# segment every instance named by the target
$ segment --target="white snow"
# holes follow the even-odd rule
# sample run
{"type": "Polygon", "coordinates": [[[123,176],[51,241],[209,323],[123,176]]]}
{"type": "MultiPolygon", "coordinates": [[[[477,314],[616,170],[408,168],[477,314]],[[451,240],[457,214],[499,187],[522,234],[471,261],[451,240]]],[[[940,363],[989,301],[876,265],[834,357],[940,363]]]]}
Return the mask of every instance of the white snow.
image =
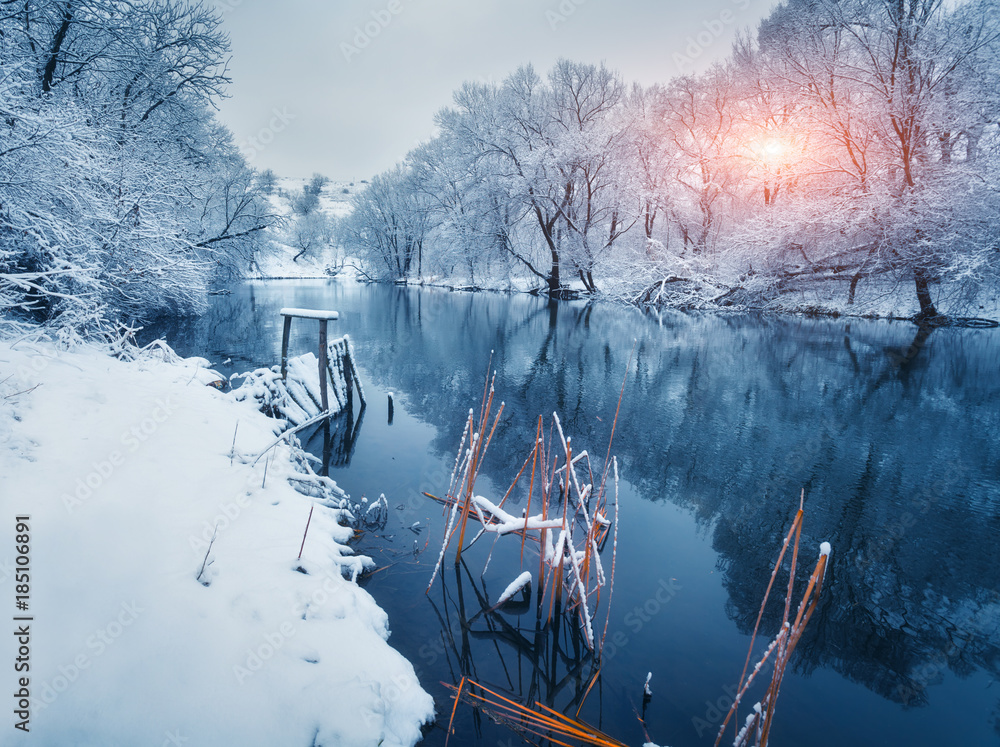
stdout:
{"type": "MultiPolygon", "coordinates": [[[[242,402],[203,383],[214,378],[201,359],[170,363],[148,357],[129,364],[89,347],[65,352],[48,343],[0,343],[0,503],[7,521],[22,513],[31,515],[31,733],[23,734],[8,726],[3,744],[51,745],[165,744],[171,739],[191,745],[365,744],[412,745],[420,738],[419,726],[433,717],[433,702],[417,681],[412,665],[388,645],[389,620],[368,593],[342,576],[371,564],[345,547],[353,532],[337,523],[343,511],[301,494],[288,481],[297,477],[286,441],[253,464],[275,437],[275,422],[259,413],[252,398],[242,402]],[[315,506],[300,562],[296,560],[311,505],[315,506]]],[[[0,645],[2,660],[13,662],[16,639],[8,634],[0,645]]],[[[11,560],[9,547],[0,551],[0,562],[11,560]]],[[[12,606],[13,587],[1,587],[12,606]]]]}
{"type": "Polygon", "coordinates": [[[339,319],[339,313],[336,311],[328,310],[297,308],[282,308],[279,312],[281,316],[289,316],[308,319],[325,320],[335,320],[339,319]]]}
{"type": "Polygon", "coordinates": [[[525,571],[518,576],[504,591],[500,596],[495,606],[501,605],[510,599],[522,589],[532,583],[532,575],[530,571],[525,571]]]}
{"type": "Polygon", "coordinates": [[[820,548],[820,556],[829,556],[832,550],[830,542],[822,542],[820,548]]]}
{"type": "Polygon", "coordinates": [[[527,518],[514,516],[508,513],[481,495],[473,495],[472,504],[484,526],[485,531],[495,532],[500,535],[524,530],[535,531],[543,529],[560,529],[563,525],[562,519],[543,520],[540,515],[527,518]],[[493,521],[487,522],[489,516],[493,521]]]}

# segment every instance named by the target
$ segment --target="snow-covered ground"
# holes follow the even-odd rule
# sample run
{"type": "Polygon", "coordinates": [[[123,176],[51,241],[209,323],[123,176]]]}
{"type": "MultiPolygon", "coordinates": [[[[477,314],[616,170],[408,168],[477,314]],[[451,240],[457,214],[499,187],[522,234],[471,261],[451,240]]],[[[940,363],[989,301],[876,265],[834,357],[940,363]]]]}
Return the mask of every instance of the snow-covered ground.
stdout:
{"type": "Polygon", "coordinates": [[[257,263],[260,273],[253,275],[254,279],[307,279],[328,278],[332,276],[328,268],[335,266],[336,258],[334,249],[324,249],[320,254],[300,257],[297,261],[293,259],[299,250],[285,244],[275,243],[273,252],[259,257],[257,263]]]}
{"type": "MultiPolygon", "coordinates": [[[[29,655],[30,733],[12,729],[9,702],[3,744],[44,745],[411,745],[420,738],[420,725],[433,717],[433,702],[417,681],[412,665],[387,643],[390,622],[368,593],[340,573],[357,562],[345,545],[353,532],[337,523],[338,511],[316,504],[300,562],[297,558],[312,500],[295,491],[286,479],[294,470],[284,443],[254,465],[254,458],[275,440],[275,421],[205,383],[213,378],[199,358],[169,364],[153,355],[128,364],[87,346],[68,352],[48,343],[0,342],[0,498],[7,542],[0,552],[0,606],[10,614],[30,617],[29,655]],[[30,515],[30,600],[26,611],[15,612],[15,516],[30,515]]],[[[20,643],[8,633],[0,646],[9,673],[20,643]]]]}

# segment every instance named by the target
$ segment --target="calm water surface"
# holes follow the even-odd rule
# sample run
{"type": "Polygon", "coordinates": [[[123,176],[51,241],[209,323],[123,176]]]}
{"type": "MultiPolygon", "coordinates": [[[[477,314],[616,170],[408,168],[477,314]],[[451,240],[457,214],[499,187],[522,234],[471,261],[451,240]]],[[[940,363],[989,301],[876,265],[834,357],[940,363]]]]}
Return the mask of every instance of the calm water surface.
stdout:
{"type": "MultiPolygon", "coordinates": [[[[599,678],[579,714],[630,745],[643,744],[642,715],[652,739],[663,746],[711,745],[740,671],[770,571],[804,488],[807,501],[803,543],[809,565],[821,541],[834,545],[823,599],[793,659],[782,689],[772,741],[776,745],[1000,745],[1000,330],[939,330],[923,336],[912,324],[732,315],[646,315],[634,309],[523,297],[309,281],[279,281],[236,286],[201,318],[163,322],[144,333],[164,336],[182,354],[206,356],[225,374],[278,362],[281,306],[328,308],[342,312],[334,330],[352,335],[369,404],[352,437],[341,431],[331,475],[356,499],[386,493],[392,511],[387,528],[361,537],[356,548],[380,563],[365,585],[389,615],[393,645],[413,662],[423,686],[435,696],[442,724],[429,730],[424,743],[442,745],[450,706],[444,686],[467,675],[524,700],[539,700],[574,714],[596,669],[571,627],[538,627],[532,606],[475,617],[519,573],[517,540],[500,543],[484,576],[485,543],[424,594],[443,534],[441,511],[421,492],[444,493],[468,408],[478,406],[491,353],[498,395],[507,405],[476,490],[499,499],[531,447],[537,415],[558,412],[576,447],[604,457],[626,361],[635,350],[613,450],[622,468],[620,538],[609,635],[599,678]],[[644,707],[641,684],[651,670],[654,696],[644,707]],[[387,422],[387,392],[395,394],[394,420],[387,422]]],[[[462,705],[452,744],[517,745],[521,740],[462,705]]],[[[298,320],[293,328],[293,354],[315,348],[315,324],[298,320]]],[[[770,637],[781,612],[776,604],[763,622],[770,637]]]]}

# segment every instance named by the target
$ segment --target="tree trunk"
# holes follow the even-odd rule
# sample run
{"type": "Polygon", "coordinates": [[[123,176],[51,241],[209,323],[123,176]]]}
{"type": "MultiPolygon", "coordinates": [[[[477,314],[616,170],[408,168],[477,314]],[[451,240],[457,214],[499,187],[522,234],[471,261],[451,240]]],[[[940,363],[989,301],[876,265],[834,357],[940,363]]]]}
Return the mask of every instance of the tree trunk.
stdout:
{"type": "Polygon", "coordinates": [[[41,83],[43,92],[48,93],[51,89],[62,45],[65,39],[72,21],[73,14],[72,3],[67,3],[63,10],[62,20],[61,24],[54,37],[48,59],[44,69],[41,83]]]}
{"type": "Polygon", "coordinates": [[[951,132],[941,132],[938,136],[938,142],[940,150],[940,157],[941,163],[948,164],[952,163],[952,158],[953,144],[951,132]]]}
{"type": "Polygon", "coordinates": [[[555,238],[553,234],[555,219],[547,221],[544,216],[540,207],[535,203],[534,210],[538,224],[545,240],[550,250],[551,260],[551,269],[547,278],[548,292],[551,295],[559,293],[561,285],[559,252],[555,238]]]}
{"type": "Polygon", "coordinates": [[[861,272],[859,271],[853,275],[850,282],[848,299],[847,304],[849,305],[853,305],[855,301],[856,288],[861,277],[861,272]]]}
{"type": "Polygon", "coordinates": [[[656,217],[656,211],[652,209],[650,202],[646,201],[644,217],[644,225],[646,237],[648,239],[652,239],[653,235],[653,230],[656,217]]]}
{"type": "Polygon", "coordinates": [[[558,294],[561,287],[559,255],[555,248],[550,248],[552,264],[550,273],[547,280],[549,295],[558,294]]]}
{"type": "Polygon", "coordinates": [[[920,308],[917,318],[925,320],[933,319],[939,317],[939,313],[934,305],[930,292],[930,279],[925,269],[919,267],[914,269],[914,275],[915,287],[920,308]]]}

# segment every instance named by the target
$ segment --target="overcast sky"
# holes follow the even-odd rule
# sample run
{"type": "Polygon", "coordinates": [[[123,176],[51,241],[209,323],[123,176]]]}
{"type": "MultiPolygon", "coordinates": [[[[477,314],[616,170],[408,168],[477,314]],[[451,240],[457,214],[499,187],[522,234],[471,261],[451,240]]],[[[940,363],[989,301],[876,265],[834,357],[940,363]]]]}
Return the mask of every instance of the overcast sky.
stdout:
{"type": "Polygon", "coordinates": [[[338,180],[367,178],[394,165],[414,146],[432,136],[434,113],[451,103],[451,94],[464,80],[499,80],[528,61],[543,75],[559,57],[590,63],[604,62],[630,82],[664,82],[677,75],[701,69],[726,55],[737,29],[755,28],[776,0],[388,0],[217,0],[232,42],[230,98],[221,104],[221,116],[256,169],[270,168],[282,176],[307,176],[316,171],[338,180]]]}

